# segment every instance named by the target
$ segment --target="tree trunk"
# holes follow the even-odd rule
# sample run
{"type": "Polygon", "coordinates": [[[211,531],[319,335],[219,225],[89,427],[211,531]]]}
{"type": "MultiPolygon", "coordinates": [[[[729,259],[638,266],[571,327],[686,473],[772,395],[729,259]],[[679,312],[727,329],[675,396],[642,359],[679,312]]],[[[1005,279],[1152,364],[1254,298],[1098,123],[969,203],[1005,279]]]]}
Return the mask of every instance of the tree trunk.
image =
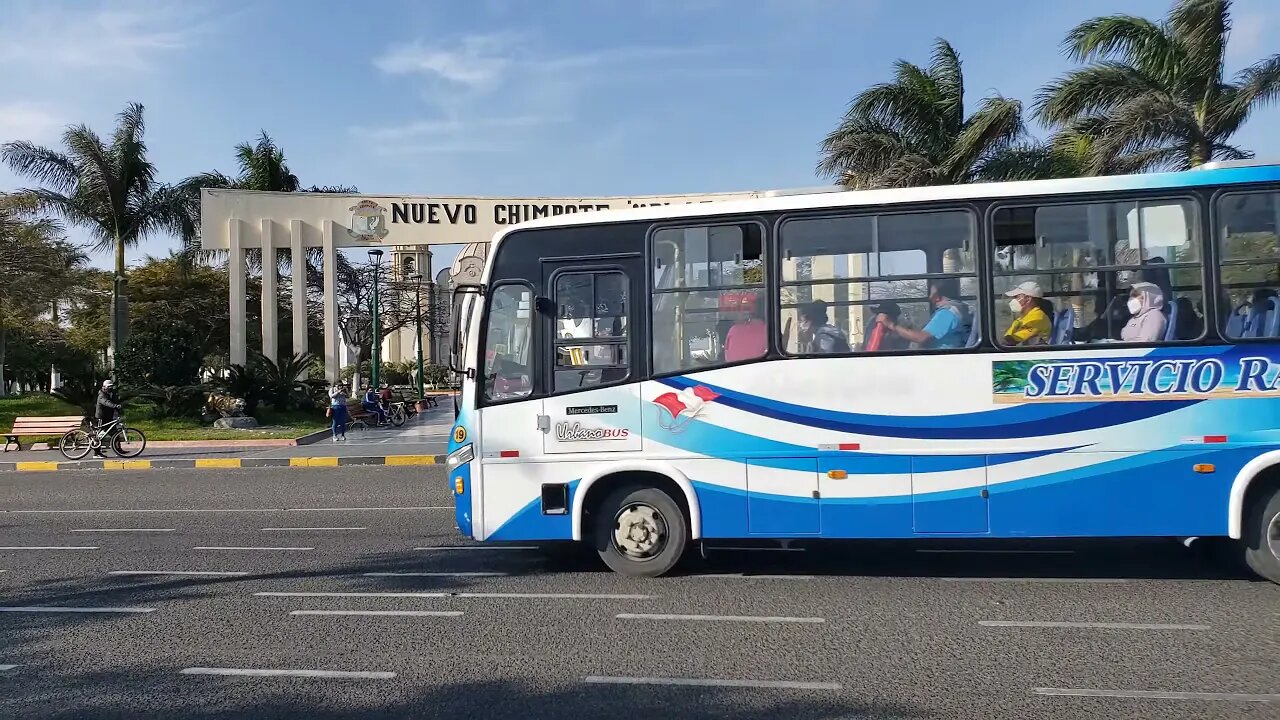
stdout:
{"type": "Polygon", "coordinates": [[[110,345],[111,365],[113,370],[116,358],[127,339],[128,331],[127,294],[125,276],[125,246],[123,238],[117,236],[115,246],[115,276],[113,280],[113,288],[111,308],[111,319],[110,326],[111,330],[110,345]]]}
{"type": "Polygon", "coordinates": [[[2,318],[0,321],[0,397],[6,396],[8,387],[4,371],[6,358],[7,329],[3,324],[2,318]]]}
{"type": "Polygon", "coordinates": [[[1210,144],[1204,141],[1193,141],[1189,147],[1189,154],[1188,158],[1190,166],[1194,168],[1209,162],[1212,156],[1212,148],[1210,144]]]}

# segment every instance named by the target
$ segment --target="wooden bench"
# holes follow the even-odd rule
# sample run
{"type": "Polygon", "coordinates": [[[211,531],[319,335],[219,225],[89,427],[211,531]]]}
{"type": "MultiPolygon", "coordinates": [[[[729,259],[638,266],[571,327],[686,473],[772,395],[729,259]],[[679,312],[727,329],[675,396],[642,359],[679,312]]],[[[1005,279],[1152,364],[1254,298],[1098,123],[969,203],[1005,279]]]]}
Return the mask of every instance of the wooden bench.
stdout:
{"type": "Polygon", "coordinates": [[[83,422],[83,418],[78,416],[62,416],[60,417],[19,417],[15,419],[11,431],[4,434],[5,440],[3,452],[8,452],[11,445],[21,452],[22,448],[18,438],[25,436],[61,436],[70,431],[80,428],[83,422]]]}

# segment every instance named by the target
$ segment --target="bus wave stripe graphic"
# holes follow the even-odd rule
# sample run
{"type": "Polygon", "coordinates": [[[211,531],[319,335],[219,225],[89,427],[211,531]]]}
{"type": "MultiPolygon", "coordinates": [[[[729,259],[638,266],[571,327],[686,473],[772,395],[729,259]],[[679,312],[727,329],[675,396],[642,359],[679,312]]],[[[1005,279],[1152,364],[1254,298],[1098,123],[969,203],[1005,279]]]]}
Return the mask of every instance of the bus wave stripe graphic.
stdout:
{"type": "Polygon", "coordinates": [[[874,415],[811,408],[749,395],[740,392],[674,376],[656,381],[674,389],[703,385],[718,393],[717,403],[760,416],[811,427],[870,436],[910,439],[1009,439],[1038,436],[1043,432],[1040,423],[1052,422],[1058,434],[1094,430],[1152,418],[1198,404],[1202,400],[1156,400],[1129,403],[1093,402],[1018,405],[981,412],[923,416],[874,415]]]}

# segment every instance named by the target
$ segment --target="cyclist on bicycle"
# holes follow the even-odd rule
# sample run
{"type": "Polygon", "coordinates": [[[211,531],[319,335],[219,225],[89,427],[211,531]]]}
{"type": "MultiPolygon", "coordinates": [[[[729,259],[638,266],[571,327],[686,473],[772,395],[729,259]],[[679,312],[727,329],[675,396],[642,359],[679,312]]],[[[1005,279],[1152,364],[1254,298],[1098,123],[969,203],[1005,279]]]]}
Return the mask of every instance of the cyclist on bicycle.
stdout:
{"type": "MultiPolygon", "coordinates": [[[[107,424],[115,420],[121,407],[114,383],[111,379],[107,379],[103,382],[95,404],[95,433],[107,424]]],[[[95,456],[106,457],[100,446],[94,450],[95,456]]]]}

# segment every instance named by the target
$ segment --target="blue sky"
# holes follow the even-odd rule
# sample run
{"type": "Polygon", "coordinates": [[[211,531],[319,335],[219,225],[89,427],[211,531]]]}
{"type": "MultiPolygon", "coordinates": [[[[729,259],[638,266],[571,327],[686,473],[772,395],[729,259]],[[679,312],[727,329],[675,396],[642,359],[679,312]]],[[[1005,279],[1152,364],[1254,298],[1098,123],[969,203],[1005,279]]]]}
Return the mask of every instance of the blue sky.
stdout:
{"type": "MultiPolygon", "coordinates": [[[[129,100],[146,104],[150,153],[167,181],[210,169],[233,172],[232,147],[265,129],[284,147],[291,167],[306,184],[352,184],[371,194],[536,195],[615,195],[738,190],[816,185],[817,142],[837,123],[849,99],[862,88],[887,79],[897,57],[925,64],[935,36],[948,38],[962,54],[970,103],[994,91],[1030,103],[1037,86],[1071,68],[1058,49],[1064,32],[1084,18],[1119,12],[1156,17],[1166,12],[1170,0],[1075,0],[1065,3],[1012,0],[505,0],[370,2],[217,2],[0,0],[0,142],[23,138],[53,144],[66,124],[83,122],[109,134],[113,116],[129,100]]],[[[1229,60],[1233,70],[1279,49],[1280,4],[1272,0],[1237,0],[1229,60]]],[[[1280,109],[1256,114],[1236,140],[1263,157],[1280,157],[1280,139],[1273,135],[1280,109]]],[[[166,253],[173,240],[160,237],[141,245],[129,258],[166,253]]],[[[24,184],[0,168],[0,191],[24,184]]]]}

